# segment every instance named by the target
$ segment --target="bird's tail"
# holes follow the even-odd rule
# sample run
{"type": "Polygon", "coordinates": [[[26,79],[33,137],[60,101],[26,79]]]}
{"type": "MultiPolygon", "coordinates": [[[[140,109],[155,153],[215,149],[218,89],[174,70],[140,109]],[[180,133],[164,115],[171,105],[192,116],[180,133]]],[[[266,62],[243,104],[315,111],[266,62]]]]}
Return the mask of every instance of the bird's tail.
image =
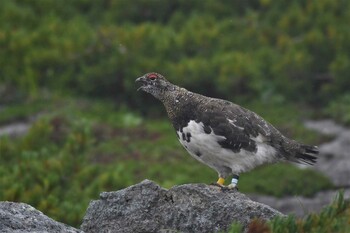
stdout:
{"type": "Polygon", "coordinates": [[[318,153],[319,153],[318,147],[316,146],[305,145],[301,144],[298,149],[295,155],[295,159],[296,158],[298,162],[307,164],[312,165],[316,163],[318,153]]]}

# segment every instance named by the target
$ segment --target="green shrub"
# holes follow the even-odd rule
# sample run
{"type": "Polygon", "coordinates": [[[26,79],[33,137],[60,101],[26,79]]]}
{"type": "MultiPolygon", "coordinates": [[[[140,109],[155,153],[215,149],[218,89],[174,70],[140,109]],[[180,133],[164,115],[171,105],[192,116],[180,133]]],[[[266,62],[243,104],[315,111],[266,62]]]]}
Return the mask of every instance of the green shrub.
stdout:
{"type": "Polygon", "coordinates": [[[0,45],[2,49],[0,77],[0,83],[16,87],[22,92],[36,97],[40,96],[40,89],[45,87],[60,93],[72,93],[117,99],[121,103],[137,107],[147,112],[146,106],[156,106],[151,100],[146,99],[147,104],[140,104],[140,97],[135,92],[134,80],[143,73],[153,71],[164,73],[170,80],[207,95],[251,100],[282,99],[289,102],[309,103],[320,106],[327,104],[332,97],[346,93],[349,82],[347,76],[349,68],[349,45],[350,34],[347,28],[349,3],[345,1],[335,1],[323,0],[306,3],[302,1],[294,1],[290,4],[267,1],[208,1],[204,2],[196,0],[190,1],[177,0],[170,3],[156,0],[148,1],[126,2],[122,0],[108,2],[62,1],[58,4],[50,1],[19,1],[5,0],[0,2],[0,45]]]}
{"type": "Polygon", "coordinates": [[[335,200],[330,205],[325,207],[319,214],[311,214],[307,216],[304,220],[300,220],[295,217],[291,216],[287,218],[280,217],[272,220],[269,224],[272,228],[272,232],[280,233],[291,232],[313,232],[317,233],[330,232],[347,232],[350,230],[350,226],[348,221],[349,217],[349,213],[350,208],[349,201],[344,199],[343,191],[339,193],[335,200]]]}
{"type": "Polygon", "coordinates": [[[348,125],[350,125],[350,94],[346,94],[344,95],[339,97],[331,102],[327,108],[325,110],[325,114],[342,123],[348,125]]]}

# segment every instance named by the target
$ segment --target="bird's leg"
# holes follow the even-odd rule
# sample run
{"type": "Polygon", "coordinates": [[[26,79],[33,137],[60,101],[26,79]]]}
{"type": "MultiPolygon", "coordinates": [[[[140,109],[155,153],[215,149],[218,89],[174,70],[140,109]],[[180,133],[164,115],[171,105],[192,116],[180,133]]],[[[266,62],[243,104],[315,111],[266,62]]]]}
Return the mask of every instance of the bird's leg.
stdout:
{"type": "Polygon", "coordinates": [[[230,185],[227,186],[228,189],[237,189],[238,191],[238,185],[239,175],[233,175],[233,177],[230,185]]]}
{"type": "Polygon", "coordinates": [[[221,186],[224,186],[225,179],[221,177],[219,177],[218,181],[216,183],[221,186]]]}
{"type": "Polygon", "coordinates": [[[220,176],[219,177],[219,178],[217,182],[215,183],[211,183],[211,185],[217,186],[222,188],[226,186],[224,186],[225,179],[220,176]]]}

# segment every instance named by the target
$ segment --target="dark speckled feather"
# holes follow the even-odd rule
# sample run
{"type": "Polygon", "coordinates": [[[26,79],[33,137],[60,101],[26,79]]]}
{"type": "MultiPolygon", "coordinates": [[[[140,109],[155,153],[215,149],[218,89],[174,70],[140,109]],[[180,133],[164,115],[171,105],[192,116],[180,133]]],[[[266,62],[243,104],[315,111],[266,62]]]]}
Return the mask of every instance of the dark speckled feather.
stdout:
{"type": "MultiPolygon", "coordinates": [[[[258,143],[260,147],[266,145],[266,148],[273,148],[276,152],[272,161],[279,159],[312,164],[316,162],[316,156],[318,152],[317,147],[301,144],[284,136],[274,127],[261,117],[255,113],[228,101],[209,97],[194,93],[170,83],[162,76],[155,73],[150,73],[136,80],[141,83],[143,90],[152,94],[163,103],[170,119],[176,131],[182,133],[181,139],[190,145],[192,136],[190,132],[184,133],[183,128],[188,128],[188,125],[192,120],[202,127],[203,134],[212,135],[213,138],[222,148],[230,150],[234,154],[239,154],[244,155],[248,153],[256,154],[258,149],[258,143]],[[150,78],[154,74],[159,78],[154,80],[150,78]]],[[[188,151],[198,156],[204,154],[200,151],[188,151]]],[[[205,139],[205,135],[197,137],[205,139]]],[[[219,170],[226,170],[222,166],[219,170]]]]}

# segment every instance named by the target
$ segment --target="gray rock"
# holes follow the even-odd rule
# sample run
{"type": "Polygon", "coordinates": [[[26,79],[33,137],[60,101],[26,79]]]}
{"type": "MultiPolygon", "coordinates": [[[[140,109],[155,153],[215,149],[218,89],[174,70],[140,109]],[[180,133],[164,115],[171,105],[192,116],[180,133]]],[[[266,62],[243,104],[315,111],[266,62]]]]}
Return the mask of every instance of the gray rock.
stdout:
{"type": "Polygon", "coordinates": [[[30,123],[22,122],[16,122],[18,123],[13,123],[3,126],[0,127],[0,138],[1,136],[18,137],[24,135],[29,129],[31,125],[30,123]]]}
{"type": "MultiPolygon", "coordinates": [[[[298,196],[291,196],[279,198],[268,196],[253,194],[247,195],[253,200],[262,203],[266,204],[280,211],[285,214],[293,214],[299,217],[303,217],[309,214],[313,213],[317,213],[321,211],[324,207],[330,205],[337,195],[338,195],[339,191],[335,190],[328,190],[326,191],[322,191],[316,194],[314,197],[310,198],[298,196]]],[[[349,200],[350,196],[350,189],[344,189],[344,198],[349,200]]]]}
{"type": "Polygon", "coordinates": [[[91,201],[81,227],[86,232],[153,232],[213,232],[224,231],[235,221],[241,223],[245,230],[252,218],[260,218],[266,220],[283,214],[264,204],[259,203],[252,201],[243,194],[236,191],[222,191],[219,187],[202,184],[189,184],[176,186],[168,190],[162,188],[158,185],[151,181],[146,180],[140,183],[122,190],[114,192],[105,192],[100,194],[100,200],[91,201]]]}
{"type": "Polygon", "coordinates": [[[325,143],[319,146],[320,154],[314,168],[329,177],[333,183],[337,186],[342,187],[350,187],[350,168],[350,131],[349,129],[339,125],[330,120],[324,120],[322,121],[308,121],[306,125],[309,128],[317,131],[323,134],[332,135],[337,135],[331,142],[325,143]]]}
{"type": "Polygon", "coordinates": [[[50,218],[46,216],[41,212],[37,210],[31,206],[27,204],[22,203],[6,202],[0,202],[0,233],[17,233],[32,232],[43,233],[50,232],[48,233],[63,232],[70,233],[83,232],[67,225],[57,222],[50,218]]]}
{"type": "Polygon", "coordinates": [[[332,135],[336,136],[341,134],[347,129],[342,126],[339,125],[332,120],[328,119],[323,119],[325,120],[309,120],[304,122],[305,127],[316,131],[322,134],[327,135],[332,135]]]}

